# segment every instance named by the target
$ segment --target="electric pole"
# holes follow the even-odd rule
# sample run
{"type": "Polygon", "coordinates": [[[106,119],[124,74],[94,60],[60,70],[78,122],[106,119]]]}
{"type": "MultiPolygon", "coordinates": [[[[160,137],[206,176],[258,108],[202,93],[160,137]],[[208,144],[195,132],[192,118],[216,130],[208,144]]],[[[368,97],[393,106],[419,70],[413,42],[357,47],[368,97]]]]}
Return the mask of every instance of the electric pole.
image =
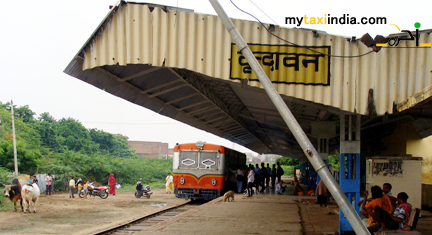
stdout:
{"type": "Polygon", "coordinates": [[[18,173],[17,156],[16,139],[15,134],[14,117],[13,104],[13,100],[11,100],[11,107],[12,123],[13,139],[13,143],[14,159],[15,172],[15,176],[18,177],[18,173]]]}

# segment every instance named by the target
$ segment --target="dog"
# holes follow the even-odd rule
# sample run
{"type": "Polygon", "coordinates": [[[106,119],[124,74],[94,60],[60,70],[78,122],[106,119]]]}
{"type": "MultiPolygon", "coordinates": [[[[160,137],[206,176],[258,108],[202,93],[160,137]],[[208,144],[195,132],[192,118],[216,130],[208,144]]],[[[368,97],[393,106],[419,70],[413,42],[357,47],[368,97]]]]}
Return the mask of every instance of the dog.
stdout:
{"type": "MultiPolygon", "coordinates": [[[[256,187],[252,187],[252,194],[250,195],[255,196],[253,195],[259,196],[260,193],[259,190],[258,191],[256,187]]],[[[245,189],[244,194],[244,196],[248,196],[248,189],[245,189]]]]}
{"type": "Polygon", "coordinates": [[[224,194],[224,201],[225,203],[228,199],[228,203],[230,200],[229,200],[231,197],[233,202],[234,200],[234,192],[230,190],[231,191],[229,191],[224,194]]]}

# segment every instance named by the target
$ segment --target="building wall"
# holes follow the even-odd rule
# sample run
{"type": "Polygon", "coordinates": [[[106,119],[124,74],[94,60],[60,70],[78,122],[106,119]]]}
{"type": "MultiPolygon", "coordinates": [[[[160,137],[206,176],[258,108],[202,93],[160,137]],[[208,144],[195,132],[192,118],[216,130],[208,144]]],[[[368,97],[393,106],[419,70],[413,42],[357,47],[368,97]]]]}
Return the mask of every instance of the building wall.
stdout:
{"type": "Polygon", "coordinates": [[[384,163],[385,161],[392,160],[397,158],[386,158],[381,157],[382,159],[372,158],[374,160],[368,159],[366,164],[367,168],[366,175],[367,173],[367,182],[366,189],[370,191],[370,188],[375,185],[381,186],[385,183],[390,183],[392,186],[392,194],[396,197],[398,193],[402,192],[406,192],[409,196],[408,202],[412,204],[415,208],[421,208],[422,202],[422,195],[421,172],[420,170],[422,166],[421,160],[402,160],[402,174],[395,175],[389,174],[385,175],[381,174],[373,174],[374,164],[380,163],[384,163]]]}
{"type": "Polygon", "coordinates": [[[422,175],[421,181],[424,183],[432,184],[432,135],[426,138],[422,138],[413,127],[404,126],[397,129],[389,136],[383,138],[381,142],[381,155],[385,156],[394,155],[400,155],[409,154],[415,157],[421,157],[423,158],[421,171],[422,175]]]}
{"type": "MultiPolygon", "coordinates": [[[[421,163],[421,168],[413,174],[421,174],[420,180],[421,182],[421,193],[415,195],[411,195],[407,192],[410,196],[410,200],[417,200],[420,198],[422,207],[432,207],[432,190],[432,136],[424,138],[421,137],[413,127],[404,126],[397,129],[389,136],[382,139],[381,144],[381,151],[382,155],[409,154],[415,157],[420,157],[423,159],[421,163]]],[[[403,188],[410,188],[411,184],[406,184],[403,188]]],[[[417,182],[414,187],[418,187],[417,182]]]]}
{"type": "Polygon", "coordinates": [[[129,144],[132,150],[134,150],[138,156],[143,157],[153,158],[157,158],[161,156],[167,156],[168,154],[168,143],[157,142],[137,141],[128,141],[129,144]]]}
{"type": "Polygon", "coordinates": [[[432,195],[432,184],[428,184],[424,183],[422,185],[422,207],[425,208],[432,208],[432,199],[431,201],[432,195]]]}
{"type": "Polygon", "coordinates": [[[407,142],[407,128],[404,126],[402,127],[394,130],[392,134],[388,136],[382,138],[381,143],[381,155],[385,156],[398,155],[403,155],[407,154],[407,150],[406,146],[407,142]]]}
{"type": "Polygon", "coordinates": [[[414,156],[418,156],[423,158],[422,165],[422,183],[432,184],[432,136],[427,137],[422,139],[415,131],[410,131],[408,134],[407,149],[407,153],[414,156]]]}

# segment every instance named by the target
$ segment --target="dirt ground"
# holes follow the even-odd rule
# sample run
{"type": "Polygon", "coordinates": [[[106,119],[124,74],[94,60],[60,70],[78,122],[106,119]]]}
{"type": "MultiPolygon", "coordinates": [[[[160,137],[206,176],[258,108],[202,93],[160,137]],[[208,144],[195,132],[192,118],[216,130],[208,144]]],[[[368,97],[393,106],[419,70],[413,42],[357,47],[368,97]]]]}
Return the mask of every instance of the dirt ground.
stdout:
{"type": "Polygon", "coordinates": [[[57,193],[50,196],[41,195],[36,207],[37,213],[29,213],[15,212],[11,209],[0,213],[0,234],[90,234],[136,219],[142,216],[156,212],[160,210],[188,202],[183,199],[176,198],[174,194],[165,194],[165,189],[153,189],[153,194],[149,200],[144,197],[136,198],[132,192],[118,193],[114,196],[110,195],[106,200],[99,197],[92,197],[80,199],[75,194],[75,198],[70,199],[68,193],[57,193]]]}

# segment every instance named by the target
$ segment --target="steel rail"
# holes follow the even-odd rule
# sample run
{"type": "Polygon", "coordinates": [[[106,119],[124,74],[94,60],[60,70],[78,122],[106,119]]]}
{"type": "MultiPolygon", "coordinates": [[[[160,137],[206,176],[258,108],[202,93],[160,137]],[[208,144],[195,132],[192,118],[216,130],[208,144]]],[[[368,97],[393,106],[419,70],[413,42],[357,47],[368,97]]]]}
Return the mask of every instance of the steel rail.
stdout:
{"type": "Polygon", "coordinates": [[[133,224],[135,224],[147,219],[166,213],[171,211],[188,205],[192,203],[194,201],[189,201],[189,202],[179,205],[174,206],[169,208],[163,209],[163,210],[152,213],[122,224],[103,230],[99,232],[94,233],[91,235],[99,235],[110,234],[118,230],[120,230],[129,226],[133,224]]]}

